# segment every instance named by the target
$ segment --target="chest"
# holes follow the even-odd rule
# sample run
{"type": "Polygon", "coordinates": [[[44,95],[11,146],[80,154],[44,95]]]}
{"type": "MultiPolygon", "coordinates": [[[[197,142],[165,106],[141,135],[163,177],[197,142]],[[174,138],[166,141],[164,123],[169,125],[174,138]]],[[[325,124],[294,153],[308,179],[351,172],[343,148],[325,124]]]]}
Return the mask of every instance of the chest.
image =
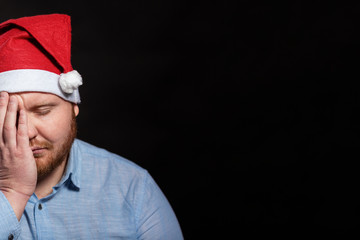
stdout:
{"type": "Polygon", "coordinates": [[[136,232],[135,215],[132,206],[124,199],[120,196],[107,195],[87,196],[77,193],[70,194],[65,198],[55,198],[45,201],[29,202],[21,221],[22,230],[20,239],[114,239],[136,239],[136,232]]]}

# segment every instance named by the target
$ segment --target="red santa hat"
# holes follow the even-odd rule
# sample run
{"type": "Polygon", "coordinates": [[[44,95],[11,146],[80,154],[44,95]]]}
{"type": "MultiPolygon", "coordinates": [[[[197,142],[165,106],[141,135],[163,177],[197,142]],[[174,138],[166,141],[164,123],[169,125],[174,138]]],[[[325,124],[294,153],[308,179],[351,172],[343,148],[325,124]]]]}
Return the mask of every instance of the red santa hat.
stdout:
{"type": "Polygon", "coordinates": [[[82,79],[79,73],[71,67],[71,29],[70,16],[62,14],[50,14],[16,19],[12,19],[0,24],[0,91],[6,91],[11,93],[18,92],[43,92],[55,94],[68,101],[76,103],[80,103],[80,97],[78,88],[82,83],[82,79]]]}

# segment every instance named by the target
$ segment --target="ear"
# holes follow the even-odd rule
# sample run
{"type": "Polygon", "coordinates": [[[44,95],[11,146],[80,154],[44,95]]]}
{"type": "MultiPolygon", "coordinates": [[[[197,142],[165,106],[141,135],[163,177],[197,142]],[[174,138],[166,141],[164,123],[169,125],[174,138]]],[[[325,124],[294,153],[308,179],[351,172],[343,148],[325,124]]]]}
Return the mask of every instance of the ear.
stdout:
{"type": "Polygon", "coordinates": [[[77,115],[78,117],[79,112],[79,108],[77,104],[73,104],[73,110],[76,118],[77,115]]]}

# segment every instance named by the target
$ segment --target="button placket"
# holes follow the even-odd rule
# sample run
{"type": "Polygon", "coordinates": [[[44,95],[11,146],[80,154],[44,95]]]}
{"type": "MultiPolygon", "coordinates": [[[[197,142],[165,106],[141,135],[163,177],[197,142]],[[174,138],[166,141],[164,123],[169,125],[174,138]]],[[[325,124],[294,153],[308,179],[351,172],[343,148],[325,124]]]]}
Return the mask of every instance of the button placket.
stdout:
{"type": "Polygon", "coordinates": [[[48,225],[49,224],[47,216],[46,206],[45,206],[44,202],[40,201],[38,201],[34,207],[35,207],[34,216],[35,223],[37,236],[37,239],[44,239],[45,236],[48,236],[48,233],[45,233],[50,229],[48,225]]]}

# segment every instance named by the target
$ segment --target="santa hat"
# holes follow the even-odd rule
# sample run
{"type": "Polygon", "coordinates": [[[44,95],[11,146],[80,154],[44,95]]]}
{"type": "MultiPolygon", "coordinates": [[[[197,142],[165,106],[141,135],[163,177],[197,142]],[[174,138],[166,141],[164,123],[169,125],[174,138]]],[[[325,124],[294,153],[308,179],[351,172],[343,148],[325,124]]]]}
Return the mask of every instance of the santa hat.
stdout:
{"type": "Polygon", "coordinates": [[[68,101],[75,103],[80,103],[80,97],[78,88],[82,83],[82,79],[79,73],[71,67],[71,29],[70,16],[62,14],[50,14],[16,19],[12,19],[0,24],[0,91],[6,91],[11,93],[18,92],[41,92],[52,93],[68,101]]]}

